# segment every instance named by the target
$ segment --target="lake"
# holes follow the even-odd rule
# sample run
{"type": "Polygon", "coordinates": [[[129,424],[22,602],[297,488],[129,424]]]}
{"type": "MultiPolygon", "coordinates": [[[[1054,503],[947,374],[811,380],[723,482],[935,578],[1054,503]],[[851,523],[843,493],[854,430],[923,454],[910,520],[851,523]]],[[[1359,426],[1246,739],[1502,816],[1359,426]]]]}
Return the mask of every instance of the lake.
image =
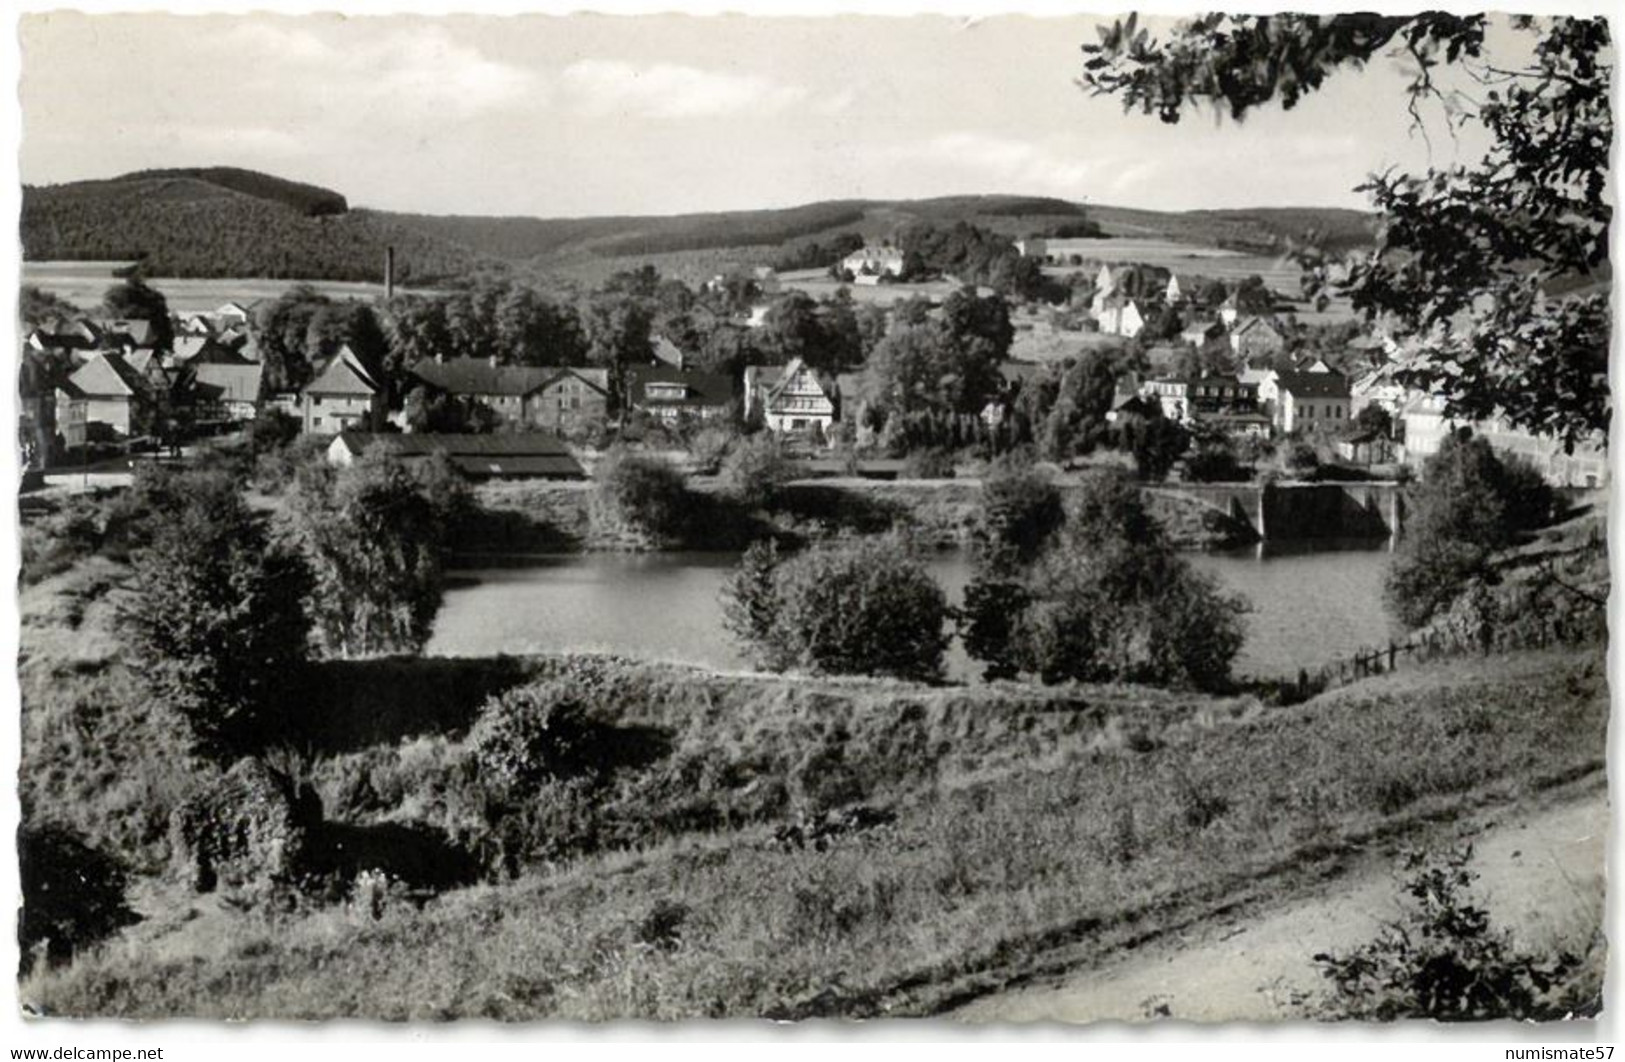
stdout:
{"type": "MultiPolygon", "coordinates": [[[[447,592],[427,652],[437,655],[518,654],[566,650],[610,652],[731,670],[748,666],[722,625],[721,588],[738,555],[688,552],[649,554],[574,554],[537,558],[524,566],[457,571],[447,592]]],[[[1385,542],[1274,543],[1240,552],[1187,555],[1194,566],[1252,602],[1247,641],[1236,662],[1236,674],[1283,676],[1386,641],[1395,632],[1381,605],[1381,588],[1389,557],[1385,542]]],[[[932,557],[929,568],[956,604],[971,574],[968,556],[953,551],[932,557]]],[[[980,671],[955,639],[947,655],[949,676],[964,681],[980,671]]]]}

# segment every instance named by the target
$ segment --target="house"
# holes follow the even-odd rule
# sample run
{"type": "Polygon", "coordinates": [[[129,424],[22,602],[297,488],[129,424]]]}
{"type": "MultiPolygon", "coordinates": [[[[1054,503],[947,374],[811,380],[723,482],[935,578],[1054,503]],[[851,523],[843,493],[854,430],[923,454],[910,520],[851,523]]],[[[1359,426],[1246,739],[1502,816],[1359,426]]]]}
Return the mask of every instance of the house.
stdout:
{"type": "Polygon", "coordinates": [[[84,423],[84,438],[89,441],[120,440],[151,434],[169,385],[169,379],[155,357],[133,358],[119,352],[103,352],[94,356],[67,378],[72,387],[58,388],[57,420],[63,423],[75,421],[84,423]]]}
{"type": "Polygon", "coordinates": [[[464,358],[444,359],[421,360],[411,370],[413,376],[431,390],[488,406],[504,423],[571,432],[601,426],[607,422],[613,403],[608,369],[595,367],[540,367],[497,364],[495,359],[464,358]]]}
{"type": "Polygon", "coordinates": [[[1421,474],[1427,460],[1437,453],[1445,437],[1465,427],[1481,437],[1500,453],[1515,455],[1534,466],[1552,487],[1599,488],[1608,486],[1611,478],[1605,437],[1577,445],[1570,454],[1558,440],[1514,428],[1501,417],[1475,422],[1461,422],[1445,416],[1443,399],[1423,392],[1411,392],[1401,410],[1404,432],[1401,459],[1421,474]]]}
{"type": "Polygon", "coordinates": [[[1239,316],[1239,304],[1236,297],[1236,293],[1232,290],[1220,305],[1218,313],[1221,321],[1228,329],[1234,325],[1239,316]]]}
{"type": "Polygon", "coordinates": [[[1342,433],[1351,418],[1351,397],[1348,381],[1342,374],[1330,372],[1286,372],[1277,374],[1274,386],[1276,394],[1274,422],[1278,431],[1285,434],[1323,432],[1342,433]]]}
{"type": "Polygon", "coordinates": [[[900,248],[887,244],[879,246],[867,246],[850,254],[841,260],[841,269],[851,274],[860,281],[865,277],[871,278],[871,282],[885,276],[900,276],[904,267],[904,254],[900,248]]]}
{"type": "Polygon", "coordinates": [[[1248,360],[1271,358],[1283,350],[1286,341],[1280,330],[1267,319],[1260,317],[1250,317],[1230,329],[1229,337],[1232,350],[1237,357],[1248,360]]]}
{"type": "Polygon", "coordinates": [[[102,347],[121,350],[126,353],[155,349],[158,341],[157,331],[152,321],[138,318],[123,318],[98,321],[97,326],[101,334],[99,343],[102,347]]]}
{"type": "Polygon", "coordinates": [[[1184,298],[1177,276],[1170,274],[1164,293],[1164,302],[1170,306],[1177,306],[1184,298]]]}
{"type": "Polygon", "coordinates": [[[634,366],[627,369],[623,409],[640,411],[671,425],[685,418],[708,420],[727,417],[734,395],[733,382],[727,375],[686,370],[664,365],[656,366],[634,366]]]}
{"type": "Polygon", "coordinates": [[[1178,339],[1183,342],[1200,349],[1209,342],[1225,337],[1225,330],[1223,324],[1217,321],[1198,321],[1190,324],[1179,334],[1178,339]]]}
{"type": "Polygon", "coordinates": [[[330,434],[374,427],[383,419],[383,391],[346,343],[329,361],[323,370],[303,391],[301,397],[301,420],[303,433],[330,434]]]}
{"type": "Polygon", "coordinates": [[[664,364],[679,369],[684,369],[686,360],[686,355],[677,345],[664,335],[656,333],[650,337],[653,356],[656,363],[664,364]]]}
{"type": "Polygon", "coordinates": [[[1205,375],[1152,378],[1145,381],[1140,390],[1142,396],[1160,403],[1164,416],[1172,420],[1188,423],[1197,419],[1205,420],[1220,415],[1236,416],[1257,414],[1258,405],[1257,388],[1232,375],[1205,375]]]}
{"type": "Polygon", "coordinates": [[[607,423],[614,403],[609,369],[599,367],[560,367],[553,370],[540,390],[534,393],[528,408],[523,411],[523,423],[548,428],[558,433],[573,434],[601,427],[607,423]]]}
{"type": "Polygon", "coordinates": [[[549,432],[531,431],[494,434],[378,433],[342,431],[327,448],[327,460],[336,467],[349,467],[366,449],[383,448],[408,463],[430,459],[437,454],[444,455],[453,467],[466,476],[478,479],[585,479],[585,472],[562,441],[549,432]]]}
{"type": "Polygon", "coordinates": [[[176,336],[167,360],[167,365],[176,366],[209,364],[226,365],[248,365],[256,363],[241,354],[239,349],[220,342],[211,336],[187,335],[176,336]]]}
{"type": "Polygon", "coordinates": [[[1395,379],[1396,367],[1390,364],[1370,370],[1354,380],[1351,386],[1351,415],[1357,417],[1366,407],[1374,405],[1384,409],[1397,421],[1408,394],[1407,389],[1395,379]]]}
{"type": "Polygon", "coordinates": [[[260,408],[264,366],[246,362],[236,363],[206,361],[189,365],[194,378],[194,393],[199,419],[251,420],[256,417],[260,408]]]}
{"type": "Polygon", "coordinates": [[[828,433],[839,414],[839,391],[834,379],[810,368],[798,357],[784,366],[747,366],[744,376],[746,422],[758,419],[774,433],[828,433]]]}
{"type": "Polygon", "coordinates": [[[1111,297],[1105,301],[1102,311],[1096,316],[1101,332],[1131,338],[1138,336],[1145,326],[1145,319],[1136,300],[1111,297]]]}
{"type": "Polygon", "coordinates": [[[250,318],[250,309],[237,301],[228,301],[215,309],[209,316],[220,330],[228,329],[234,326],[246,326],[250,318]]]}

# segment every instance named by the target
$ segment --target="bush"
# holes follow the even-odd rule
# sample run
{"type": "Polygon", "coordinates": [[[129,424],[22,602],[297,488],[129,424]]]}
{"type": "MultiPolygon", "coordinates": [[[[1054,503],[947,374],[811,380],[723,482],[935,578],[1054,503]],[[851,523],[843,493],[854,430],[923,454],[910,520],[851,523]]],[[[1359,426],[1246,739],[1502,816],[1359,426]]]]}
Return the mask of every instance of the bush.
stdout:
{"type": "Polygon", "coordinates": [[[1419,627],[1449,607],[1454,598],[1473,580],[1494,583],[1498,578],[1490,559],[1493,553],[1514,544],[1519,533],[1535,528],[1550,518],[1554,494],[1532,467],[1519,460],[1504,461],[1484,439],[1462,435],[1446,437],[1438,452],[1425,464],[1421,481],[1406,492],[1408,518],[1404,534],[1386,582],[1385,595],[1391,610],[1408,626],[1419,627]]]}
{"type": "Polygon", "coordinates": [[[133,596],[121,613],[130,637],[132,664],[155,699],[186,721],[196,752],[225,762],[259,750],[273,734],[275,713],[306,657],[309,622],[303,606],[308,573],[298,557],[270,542],[260,518],[248,509],[234,485],[222,475],[194,473],[170,480],[164,520],[153,522],[150,542],[134,555],[133,596]]]}
{"type": "Polygon", "coordinates": [[[518,794],[544,783],[569,779],[590,770],[596,763],[595,741],[596,729],[588,720],[585,707],[563,683],[552,682],[518,688],[493,699],[481,712],[469,734],[468,745],[483,784],[500,794],[518,794]]]}
{"type": "Polygon", "coordinates": [[[763,432],[737,442],[723,461],[722,476],[728,490],[740,503],[750,508],[763,508],[771,505],[777,498],[783,486],[795,477],[794,465],[784,454],[778,440],[772,433],[763,432]]]}
{"type": "MultiPolygon", "coordinates": [[[[1386,924],[1373,941],[1344,955],[1318,954],[1313,957],[1334,989],[1323,1008],[1338,1018],[1386,1021],[1409,1018],[1455,1021],[1511,1020],[1548,1021],[1574,1017],[1574,993],[1569,981],[1582,964],[1573,956],[1538,957],[1517,951],[1510,933],[1492,927],[1487,911],[1474,905],[1466,892],[1477,875],[1469,869],[1470,847],[1432,859],[1413,853],[1405,860],[1411,876],[1402,887],[1403,918],[1386,924]]],[[[1577,994],[1600,1003],[1601,984],[1577,994]]],[[[1593,1005],[1592,1000],[1580,999],[1581,1006],[1593,1005]]]]}
{"type": "Polygon", "coordinates": [[[1228,682],[1231,662],[1243,643],[1245,600],[1221,593],[1213,579],[1195,571],[1178,555],[1146,508],[1139,490],[1121,476],[1098,476],[1089,482],[1065,531],[1024,571],[983,570],[967,592],[967,650],[987,664],[990,678],[1028,673],[1044,681],[1123,681],[1220,689],[1228,682]]]}
{"type": "Polygon", "coordinates": [[[991,550],[1010,549],[1022,560],[1031,560],[1065,521],[1065,515],[1060,491],[1051,476],[1023,462],[1001,459],[992,466],[982,483],[977,528],[979,537],[991,550]]]}
{"type": "Polygon", "coordinates": [[[593,522],[600,533],[635,535],[651,546],[660,546],[681,539],[691,505],[683,474],[667,461],[618,449],[610,452],[597,468],[590,511],[593,522]]]}
{"type": "Polygon", "coordinates": [[[18,873],[23,902],[18,921],[18,937],[21,953],[21,972],[26,975],[40,956],[54,963],[69,960],[76,950],[98,941],[138,920],[125,903],[126,873],[116,860],[93,848],[72,831],[59,825],[25,826],[18,833],[18,873]]]}
{"type": "Polygon", "coordinates": [[[902,471],[903,479],[944,479],[953,478],[955,471],[955,463],[953,454],[942,448],[930,448],[910,452],[904,460],[902,471]]]}
{"type": "Polygon", "coordinates": [[[350,657],[417,651],[427,641],[443,590],[443,554],[470,505],[466,488],[442,459],[410,467],[382,448],[365,452],[352,466],[337,471],[312,465],[299,477],[286,510],[287,530],[310,566],[314,585],[308,601],[318,643],[328,655],[350,657]]]}
{"type": "Polygon", "coordinates": [[[776,670],[799,667],[816,672],[887,675],[918,679],[940,678],[947,639],[944,627],[949,611],[943,591],[900,541],[889,537],[818,548],[775,564],[770,547],[751,550],[727,589],[726,620],[729,631],[747,645],[761,665],[776,670]]]}

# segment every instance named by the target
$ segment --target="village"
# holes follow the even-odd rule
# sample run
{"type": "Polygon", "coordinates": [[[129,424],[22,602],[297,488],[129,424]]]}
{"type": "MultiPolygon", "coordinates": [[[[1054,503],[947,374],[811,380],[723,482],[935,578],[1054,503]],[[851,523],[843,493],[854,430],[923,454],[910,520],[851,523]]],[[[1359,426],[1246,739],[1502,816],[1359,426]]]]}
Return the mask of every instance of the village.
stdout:
{"type": "MultiPolygon", "coordinates": [[[[640,422],[663,429],[660,448],[681,451],[699,428],[768,433],[816,470],[890,479],[905,474],[909,445],[881,438],[869,409],[879,385],[858,365],[833,366],[806,356],[729,371],[695,366],[695,353],[652,328],[615,364],[516,364],[503,355],[421,356],[392,381],[346,342],[311,349],[312,378],[297,390],[271,387],[258,347],[254,315],[269,299],[171,315],[167,321],[65,315],[34,327],[23,336],[21,447],[32,481],[125,481],[128,460],[243,430],[259,417],[284,420],[301,436],[334,438],[330,459],[345,463],[376,439],[405,453],[446,452],[464,473],[478,479],[581,479],[604,445],[620,436],[641,442],[640,422]],[[413,402],[461,410],[449,432],[412,413],[413,402]]],[[[1399,382],[1406,352],[1382,331],[1343,327],[1331,340],[1293,344],[1294,303],[1256,281],[1225,284],[1151,265],[1109,262],[1086,268],[1087,240],[1053,241],[1032,237],[1014,241],[1016,254],[1039,262],[1069,285],[1060,307],[1033,298],[1009,304],[986,286],[962,289],[982,300],[999,299],[1014,328],[997,364],[998,383],[974,415],[983,440],[1010,429],[1024,389],[1106,351],[1120,370],[1104,420],[1117,440],[1154,417],[1184,429],[1160,475],[1203,480],[1281,475],[1258,457],[1297,446],[1298,474],[1353,478],[1405,478],[1418,472],[1446,435],[1464,426],[1534,463],[1554,487],[1597,488],[1607,483],[1605,451],[1595,444],[1574,451],[1496,420],[1464,425],[1444,416],[1440,398],[1399,382]],[[1186,461],[1215,445],[1251,461],[1186,461]],[[1052,340],[1035,354],[1022,348],[1038,335],[1052,340]]],[[[903,280],[906,257],[888,238],[870,242],[828,267],[835,281],[886,293],[881,330],[909,298],[914,312],[941,315],[942,291],[956,290],[953,275],[914,285],[903,280]]],[[[713,329],[747,336],[767,324],[774,305],[797,291],[794,282],[763,266],[698,285],[688,309],[714,318],[713,329]]],[[[824,303],[852,298],[840,287],[824,303]]],[[[386,278],[384,307],[396,297],[386,278]]]]}

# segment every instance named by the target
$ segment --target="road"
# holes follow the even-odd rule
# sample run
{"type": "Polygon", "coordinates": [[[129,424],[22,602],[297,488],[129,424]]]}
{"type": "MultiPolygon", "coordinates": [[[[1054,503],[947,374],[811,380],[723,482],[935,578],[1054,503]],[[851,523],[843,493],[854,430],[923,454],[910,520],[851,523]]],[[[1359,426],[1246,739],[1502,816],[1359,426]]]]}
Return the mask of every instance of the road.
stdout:
{"type": "MultiPolygon", "coordinates": [[[[980,998],[951,1015],[964,1021],[1140,1021],[1163,1017],[1194,1021],[1277,1020],[1293,1018],[1293,997],[1323,992],[1324,981],[1310,958],[1317,952],[1346,950],[1372,939],[1381,923],[1399,914],[1395,872],[1378,862],[1314,895],[1214,923],[1180,939],[1150,944],[1106,965],[980,998]]],[[[1514,820],[1507,811],[1474,838],[1475,896],[1490,912],[1495,924],[1511,928],[1519,947],[1582,946],[1602,920],[1608,815],[1605,794],[1600,793],[1514,820]]]]}

